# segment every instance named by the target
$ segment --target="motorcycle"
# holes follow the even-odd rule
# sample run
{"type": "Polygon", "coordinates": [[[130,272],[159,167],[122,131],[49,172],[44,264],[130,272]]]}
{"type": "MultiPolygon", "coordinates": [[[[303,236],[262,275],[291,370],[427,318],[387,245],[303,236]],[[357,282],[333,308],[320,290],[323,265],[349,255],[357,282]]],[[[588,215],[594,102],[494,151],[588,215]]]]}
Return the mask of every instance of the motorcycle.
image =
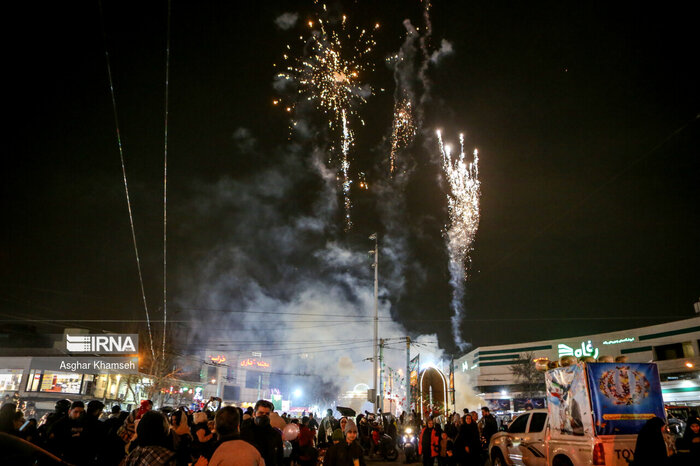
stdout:
{"type": "Polygon", "coordinates": [[[381,433],[378,446],[377,451],[384,459],[386,461],[394,461],[398,458],[399,454],[394,439],[386,433],[381,433]]]}
{"type": "Polygon", "coordinates": [[[414,427],[406,427],[403,432],[401,439],[401,445],[405,458],[405,463],[410,463],[414,462],[418,460],[418,452],[417,443],[418,441],[416,436],[414,433],[414,427]]]}

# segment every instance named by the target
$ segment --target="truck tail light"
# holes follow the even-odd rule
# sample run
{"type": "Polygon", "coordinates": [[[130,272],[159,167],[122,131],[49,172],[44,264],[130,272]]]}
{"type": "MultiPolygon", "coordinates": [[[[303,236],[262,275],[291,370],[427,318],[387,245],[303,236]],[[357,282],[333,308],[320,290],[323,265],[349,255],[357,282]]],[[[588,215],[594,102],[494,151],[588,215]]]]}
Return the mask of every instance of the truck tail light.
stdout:
{"type": "Polygon", "coordinates": [[[592,465],[605,465],[605,456],[604,447],[603,443],[596,443],[593,450],[593,460],[592,465]]]}

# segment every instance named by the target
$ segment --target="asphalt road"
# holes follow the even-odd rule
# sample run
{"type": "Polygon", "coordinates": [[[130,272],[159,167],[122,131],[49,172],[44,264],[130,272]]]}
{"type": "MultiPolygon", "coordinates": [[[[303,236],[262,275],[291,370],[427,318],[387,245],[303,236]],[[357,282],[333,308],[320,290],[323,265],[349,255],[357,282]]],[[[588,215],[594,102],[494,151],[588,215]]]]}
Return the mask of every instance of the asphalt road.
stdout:
{"type": "MultiPolygon", "coordinates": [[[[374,459],[364,458],[368,466],[404,466],[406,465],[404,456],[401,453],[399,457],[396,461],[391,462],[380,459],[374,459]]],[[[412,462],[410,466],[422,466],[422,461],[412,462]]],[[[482,466],[491,466],[490,460],[488,461],[482,466]]],[[[437,461],[435,461],[435,466],[437,466],[437,461]]]]}

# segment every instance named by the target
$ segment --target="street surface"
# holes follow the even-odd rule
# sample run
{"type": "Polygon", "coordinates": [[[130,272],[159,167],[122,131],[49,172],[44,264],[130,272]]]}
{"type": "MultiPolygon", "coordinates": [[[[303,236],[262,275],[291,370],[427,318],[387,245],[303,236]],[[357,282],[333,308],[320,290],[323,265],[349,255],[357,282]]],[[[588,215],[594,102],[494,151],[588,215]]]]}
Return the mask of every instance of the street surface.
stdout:
{"type": "MultiPolygon", "coordinates": [[[[396,461],[391,462],[389,461],[385,461],[381,459],[373,459],[365,458],[366,463],[370,466],[405,466],[404,457],[402,452],[399,457],[396,461]]],[[[416,466],[422,466],[422,461],[412,462],[411,465],[416,466]]],[[[490,460],[483,464],[483,466],[491,466],[490,460]]],[[[435,461],[435,466],[437,466],[437,461],[435,461]]]]}

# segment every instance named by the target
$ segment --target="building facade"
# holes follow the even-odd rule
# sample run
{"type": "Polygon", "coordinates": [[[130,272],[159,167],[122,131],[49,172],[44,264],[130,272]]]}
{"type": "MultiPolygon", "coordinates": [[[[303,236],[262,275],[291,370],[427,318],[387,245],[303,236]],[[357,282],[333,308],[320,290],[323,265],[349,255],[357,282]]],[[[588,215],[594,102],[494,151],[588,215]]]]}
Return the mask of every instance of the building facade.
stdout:
{"type": "Polygon", "coordinates": [[[545,399],[543,377],[535,372],[518,368],[525,364],[532,364],[536,359],[553,361],[568,355],[577,357],[626,356],[629,362],[653,362],[657,364],[660,375],[664,400],[668,404],[675,404],[695,406],[700,405],[700,316],[689,319],[650,326],[606,333],[568,337],[506,345],[479,347],[455,361],[455,370],[466,374],[472,389],[491,406],[498,411],[520,411],[526,406],[539,405],[545,399]]]}

